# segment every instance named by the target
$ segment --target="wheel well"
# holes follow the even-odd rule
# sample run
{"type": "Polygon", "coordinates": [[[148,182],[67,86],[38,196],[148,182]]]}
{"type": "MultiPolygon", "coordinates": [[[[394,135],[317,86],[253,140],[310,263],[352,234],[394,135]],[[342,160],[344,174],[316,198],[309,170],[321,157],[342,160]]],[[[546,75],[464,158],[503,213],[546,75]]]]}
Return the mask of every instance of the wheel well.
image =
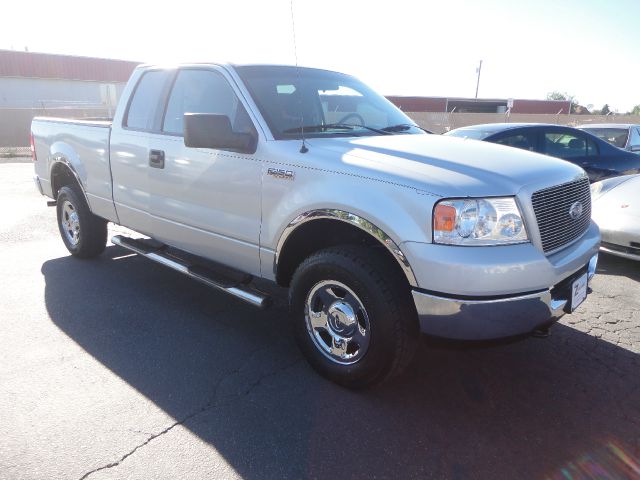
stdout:
{"type": "Polygon", "coordinates": [[[62,187],[70,185],[75,185],[80,188],[80,186],[76,177],[70,167],[63,163],[57,161],[52,168],[51,173],[51,182],[53,197],[56,198],[59,191],[62,187]]]}
{"type": "Polygon", "coordinates": [[[288,286],[295,271],[302,261],[315,252],[329,247],[341,245],[359,245],[374,248],[382,256],[388,259],[390,264],[402,276],[399,278],[406,278],[402,269],[390,251],[382,245],[376,237],[353,225],[338,220],[326,219],[317,219],[303,224],[296,228],[287,239],[279,253],[276,275],[276,282],[282,286],[288,286]]]}

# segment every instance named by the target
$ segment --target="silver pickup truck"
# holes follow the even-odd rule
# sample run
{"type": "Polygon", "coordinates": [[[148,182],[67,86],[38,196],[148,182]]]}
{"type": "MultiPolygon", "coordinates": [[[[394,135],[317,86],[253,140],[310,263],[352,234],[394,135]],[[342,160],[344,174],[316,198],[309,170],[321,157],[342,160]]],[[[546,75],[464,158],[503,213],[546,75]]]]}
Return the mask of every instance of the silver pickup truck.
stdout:
{"type": "Polygon", "coordinates": [[[73,255],[86,259],[101,254],[107,244],[107,221],[140,233],[139,238],[114,236],[112,242],[262,308],[269,305],[269,296],[255,287],[254,277],[289,287],[293,329],[302,352],[320,374],[343,385],[356,388],[378,383],[397,374],[410,362],[422,332],[451,339],[478,340],[522,335],[545,329],[584,300],[595,269],[600,236],[592,220],[589,182],[582,168],[553,158],[487,143],[428,134],[384,98],[351,76],[325,70],[279,66],[192,64],[171,68],[141,65],[131,77],[112,122],[35,118],[31,129],[38,191],[54,200],[62,240],[73,255]]]}

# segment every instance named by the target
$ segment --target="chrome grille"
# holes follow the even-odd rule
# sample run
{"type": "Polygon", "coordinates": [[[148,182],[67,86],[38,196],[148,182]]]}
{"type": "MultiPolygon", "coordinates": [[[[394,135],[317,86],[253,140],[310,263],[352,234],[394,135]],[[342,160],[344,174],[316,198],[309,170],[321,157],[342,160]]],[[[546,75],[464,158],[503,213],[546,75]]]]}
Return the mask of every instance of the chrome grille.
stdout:
{"type": "Polygon", "coordinates": [[[556,250],[578,238],[588,229],[591,217],[591,200],[589,179],[585,178],[537,191],[532,196],[532,203],[539,229],[544,253],[548,253],[556,250]],[[569,213],[572,206],[576,202],[582,202],[582,213],[577,219],[573,219],[569,213]]]}

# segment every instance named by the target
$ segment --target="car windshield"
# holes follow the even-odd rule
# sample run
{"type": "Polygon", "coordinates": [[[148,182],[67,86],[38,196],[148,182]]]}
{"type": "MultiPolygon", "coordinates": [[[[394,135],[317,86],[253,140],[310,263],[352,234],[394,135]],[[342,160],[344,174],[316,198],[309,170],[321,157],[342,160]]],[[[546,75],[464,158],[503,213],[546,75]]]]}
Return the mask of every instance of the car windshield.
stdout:
{"type": "Polygon", "coordinates": [[[316,69],[278,66],[238,66],[236,70],[251,94],[275,139],[300,139],[303,133],[306,138],[317,137],[362,136],[401,134],[426,134],[412,120],[385,98],[374,91],[355,78],[344,74],[316,69]]]}
{"type": "Polygon", "coordinates": [[[605,128],[584,128],[583,130],[588,132],[620,148],[625,148],[627,141],[629,132],[630,131],[626,128],[603,127],[605,128]]]}

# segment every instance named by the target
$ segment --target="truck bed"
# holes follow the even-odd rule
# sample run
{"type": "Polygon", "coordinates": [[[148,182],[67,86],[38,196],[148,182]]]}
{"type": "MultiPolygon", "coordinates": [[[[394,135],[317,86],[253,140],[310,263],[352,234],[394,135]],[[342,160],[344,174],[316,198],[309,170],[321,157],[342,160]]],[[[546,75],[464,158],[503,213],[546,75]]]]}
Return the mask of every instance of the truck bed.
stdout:
{"type": "Polygon", "coordinates": [[[35,117],[32,123],[32,131],[37,159],[35,166],[36,177],[43,194],[55,198],[55,184],[52,180],[52,172],[58,163],[64,164],[73,171],[86,195],[91,210],[94,214],[113,221],[117,220],[113,203],[111,173],[109,161],[109,143],[112,121],[104,119],[77,119],[46,117],[35,117]]]}

